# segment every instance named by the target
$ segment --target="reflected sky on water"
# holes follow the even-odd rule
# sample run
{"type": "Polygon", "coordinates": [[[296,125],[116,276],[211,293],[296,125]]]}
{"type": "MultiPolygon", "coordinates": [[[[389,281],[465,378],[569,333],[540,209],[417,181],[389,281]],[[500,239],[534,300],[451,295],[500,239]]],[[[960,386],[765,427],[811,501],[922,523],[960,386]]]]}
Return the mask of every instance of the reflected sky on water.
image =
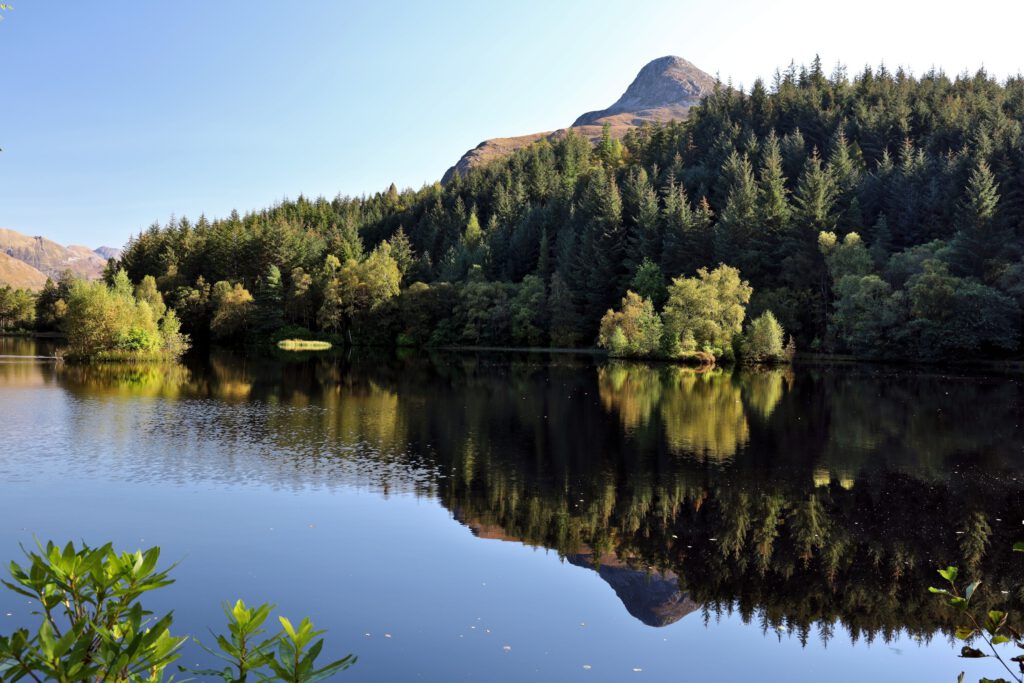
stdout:
{"type": "MultiPolygon", "coordinates": [[[[153,596],[154,607],[174,608],[178,632],[220,625],[222,600],[274,601],[286,615],[309,614],[328,631],[331,654],[356,653],[361,659],[345,680],[745,680],[894,680],[955,680],[956,673],[996,674],[983,663],[958,660],[947,633],[955,623],[927,590],[936,566],[955,563],[984,579],[992,602],[1021,585],[1022,561],[1008,550],[1023,534],[1022,388],[1016,377],[863,366],[806,366],[757,372],[697,371],[669,365],[611,362],[589,356],[472,354],[351,354],[251,357],[216,352],[178,366],[76,366],[0,358],[0,561],[34,538],[112,541],[125,548],[160,544],[168,561],[180,561],[175,586],[153,596]]],[[[0,599],[0,630],[26,621],[28,606],[5,594],[0,599]]],[[[28,340],[0,339],[0,354],[46,354],[47,347],[28,340]]]]}

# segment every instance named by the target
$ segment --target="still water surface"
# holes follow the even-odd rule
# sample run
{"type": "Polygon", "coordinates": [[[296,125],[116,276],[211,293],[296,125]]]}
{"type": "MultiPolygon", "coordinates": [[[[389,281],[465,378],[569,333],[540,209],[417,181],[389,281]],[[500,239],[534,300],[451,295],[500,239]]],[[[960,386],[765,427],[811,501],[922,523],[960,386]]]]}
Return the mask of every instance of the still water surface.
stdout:
{"type": "MultiPolygon", "coordinates": [[[[161,548],[179,580],[150,600],[155,609],[174,609],[179,633],[222,626],[222,600],[273,601],[284,615],[309,615],[328,632],[329,655],[358,654],[359,663],[337,680],[367,681],[673,680],[936,681],[998,673],[985,662],[959,660],[948,634],[954,622],[927,589],[939,564],[954,563],[985,579],[989,601],[1017,600],[1024,562],[1008,550],[1024,536],[1024,389],[1017,378],[860,366],[701,373],[670,366],[611,362],[585,356],[492,354],[249,358],[218,353],[173,368],[73,367],[32,360],[0,359],[0,562],[6,563],[35,538],[161,548]]],[[[30,621],[27,603],[0,593],[0,633],[30,621]]],[[[0,339],[0,354],[36,354],[47,349],[25,340],[0,339]]],[[[209,663],[193,647],[187,663],[209,663]]]]}

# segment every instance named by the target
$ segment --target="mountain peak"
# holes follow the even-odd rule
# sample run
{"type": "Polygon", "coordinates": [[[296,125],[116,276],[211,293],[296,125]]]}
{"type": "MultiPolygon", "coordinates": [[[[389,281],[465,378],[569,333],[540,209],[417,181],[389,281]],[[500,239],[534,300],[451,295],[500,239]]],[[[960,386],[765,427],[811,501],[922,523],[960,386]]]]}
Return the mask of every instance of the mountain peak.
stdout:
{"type": "MultiPolygon", "coordinates": [[[[592,140],[601,138],[603,124],[609,124],[612,137],[621,138],[631,129],[649,123],[686,119],[689,109],[714,90],[717,80],[680,56],[666,56],[651,61],[643,67],[621,97],[609,108],[583,114],[570,127],[579,134],[592,140]]],[[[456,172],[464,175],[470,170],[545,138],[552,139],[565,135],[567,129],[485,140],[467,153],[445,173],[442,182],[447,183],[456,172]]]]}
{"type": "Polygon", "coordinates": [[[645,121],[664,120],[671,118],[682,118],[691,106],[699,102],[701,98],[711,93],[715,85],[715,79],[688,61],[678,56],[666,56],[653,60],[644,66],[622,96],[608,109],[586,113],[577,119],[573,126],[592,125],[602,123],[604,119],[624,114],[630,115],[629,123],[636,125],[645,121]]]}

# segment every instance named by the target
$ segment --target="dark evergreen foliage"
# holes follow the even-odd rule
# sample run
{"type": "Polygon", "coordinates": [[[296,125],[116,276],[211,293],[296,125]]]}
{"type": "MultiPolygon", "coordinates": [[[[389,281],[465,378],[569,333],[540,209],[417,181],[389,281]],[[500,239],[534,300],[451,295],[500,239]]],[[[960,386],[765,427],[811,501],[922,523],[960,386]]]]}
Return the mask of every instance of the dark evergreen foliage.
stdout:
{"type": "MultiPolygon", "coordinates": [[[[189,312],[212,282],[236,282],[256,294],[259,326],[277,322],[267,306],[279,301],[284,323],[311,325],[331,293],[322,274],[328,254],[344,266],[387,239],[402,275],[403,299],[449,282],[459,305],[430,307],[438,316],[426,322],[421,309],[401,303],[388,307],[404,339],[504,344],[543,339],[552,344],[593,344],[601,316],[619,301],[645,262],[659,266],[667,281],[723,262],[738,268],[754,289],[751,314],[771,309],[799,346],[883,356],[981,355],[1019,350],[1024,279],[1024,78],[1014,77],[1002,83],[983,72],[951,78],[935,70],[914,78],[901,70],[867,69],[850,79],[843,68],[826,77],[817,61],[809,68],[788,67],[768,86],[758,80],[748,93],[723,85],[691,111],[688,121],[636,128],[619,143],[605,136],[597,145],[571,132],[560,139],[540,142],[449,182],[401,192],[394,186],[373,196],[289,200],[265,210],[212,221],[180,219],[154,226],[132,240],[120,261],[135,283],[151,274],[193,335],[210,314],[189,312]],[[838,288],[817,241],[821,232],[858,233],[872,260],[872,296],[856,300],[865,318],[837,325],[838,288]],[[942,336],[916,317],[910,280],[928,271],[956,289],[936,318],[942,336]],[[988,333],[949,338],[976,325],[950,321],[968,306],[991,306],[982,313],[988,333]],[[876,328],[887,320],[895,323],[888,340],[845,336],[842,330],[876,328]],[[520,335],[513,332],[513,302],[546,308],[535,316],[518,315],[520,335]],[[280,275],[279,285],[264,284],[273,267],[280,275]],[[528,294],[517,292],[528,277],[528,294]]],[[[867,292],[848,283],[847,293],[867,292]]]]}

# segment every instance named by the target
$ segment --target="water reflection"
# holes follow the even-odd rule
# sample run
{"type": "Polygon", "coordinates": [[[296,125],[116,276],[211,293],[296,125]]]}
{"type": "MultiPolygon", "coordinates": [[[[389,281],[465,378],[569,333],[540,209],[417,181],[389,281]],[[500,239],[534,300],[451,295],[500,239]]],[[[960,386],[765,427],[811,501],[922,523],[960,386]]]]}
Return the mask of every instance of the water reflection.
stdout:
{"type": "Polygon", "coordinates": [[[75,451],[102,470],[118,452],[117,445],[145,432],[148,448],[120,461],[117,476],[176,481],[261,481],[282,487],[363,486],[435,497],[478,536],[553,549],[570,563],[594,569],[615,591],[631,615],[652,626],[666,625],[699,610],[705,619],[733,610],[762,627],[829,639],[838,624],[853,638],[889,638],[901,631],[926,638],[954,626],[948,613],[926,590],[938,564],[957,563],[985,581],[981,601],[996,604],[1022,584],[1022,571],[1008,549],[1019,539],[1024,488],[1021,384],[1015,379],[866,367],[817,367],[749,372],[697,371],[672,366],[609,362],[572,356],[416,355],[402,358],[349,355],[256,359],[217,353],[181,366],[132,368],[31,363],[0,365],[0,388],[57,383],[80,404],[71,416],[82,443],[104,442],[104,451],[75,451]]]}

